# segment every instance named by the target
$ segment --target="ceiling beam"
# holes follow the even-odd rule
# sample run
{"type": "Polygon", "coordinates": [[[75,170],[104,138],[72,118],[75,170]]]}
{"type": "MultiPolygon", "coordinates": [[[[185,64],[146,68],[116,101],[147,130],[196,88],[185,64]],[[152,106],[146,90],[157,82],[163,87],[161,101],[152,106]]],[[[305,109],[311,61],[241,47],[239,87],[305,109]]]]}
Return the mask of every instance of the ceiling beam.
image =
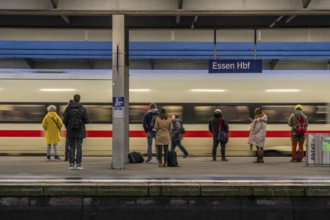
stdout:
{"type": "MultiPolygon", "coordinates": [[[[183,0],[177,0],[177,6],[179,10],[183,8],[183,0]]],[[[181,20],[181,16],[179,15],[177,15],[176,18],[176,24],[180,24],[181,20]]]]}
{"type": "Polygon", "coordinates": [[[284,15],[281,15],[281,16],[274,20],[273,22],[269,27],[271,28],[275,26],[278,22],[284,18],[284,15]]]}
{"type": "Polygon", "coordinates": [[[32,59],[28,58],[25,58],[24,60],[28,65],[31,69],[33,69],[35,65],[35,64],[32,59]]]}
{"type": "MultiPolygon", "coordinates": [[[[302,0],[302,6],[305,10],[307,8],[311,1],[312,0],[302,0]]],[[[292,15],[286,19],[284,23],[287,24],[293,20],[297,15],[292,15]]]]}
{"type": "Polygon", "coordinates": [[[274,70],[279,61],[279,59],[275,59],[271,60],[270,66],[272,71],[273,70],[274,70]]]}
{"type": "Polygon", "coordinates": [[[199,17],[200,16],[195,16],[191,26],[191,29],[194,29],[199,17]]]}
{"type": "Polygon", "coordinates": [[[311,1],[312,0],[302,0],[302,6],[304,9],[308,7],[311,1]]]}
{"type": "Polygon", "coordinates": [[[31,9],[27,10],[23,9],[0,9],[1,15],[18,15],[22,16],[26,15],[47,16],[58,16],[62,15],[71,16],[108,16],[114,14],[136,15],[161,16],[174,16],[178,15],[183,16],[197,16],[195,15],[204,16],[268,16],[295,15],[299,16],[304,15],[330,15],[330,8],[318,9],[300,10],[302,9],[290,10],[225,10],[220,9],[208,10],[186,10],[184,9],[180,10],[176,9],[170,10],[120,10],[110,9],[98,10],[86,9],[82,10],[74,9],[66,9],[56,10],[52,9],[31,9]]]}
{"type": "Polygon", "coordinates": [[[57,9],[58,8],[58,4],[59,0],[50,0],[52,5],[54,9],[57,9]]]}
{"type": "Polygon", "coordinates": [[[60,15],[60,16],[64,21],[66,24],[70,24],[71,22],[68,16],[62,15],[60,15]]]}

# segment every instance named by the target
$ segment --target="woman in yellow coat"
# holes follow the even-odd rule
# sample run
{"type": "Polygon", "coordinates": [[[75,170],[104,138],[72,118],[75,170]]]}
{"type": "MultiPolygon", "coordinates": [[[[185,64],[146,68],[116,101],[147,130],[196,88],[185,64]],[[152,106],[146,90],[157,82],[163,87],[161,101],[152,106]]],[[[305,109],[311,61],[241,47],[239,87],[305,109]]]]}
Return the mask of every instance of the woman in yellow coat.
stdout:
{"type": "Polygon", "coordinates": [[[50,155],[51,147],[52,143],[54,147],[54,151],[55,159],[60,159],[58,155],[58,153],[57,146],[61,138],[60,134],[63,123],[61,119],[56,112],[56,106],[52,105],[51,105],[47,107],[48,112],[46,116],[44,118],[42,122],[42,126],[46,133],[45,137],[47,146],[47,159],[50,160],[50,155]]]}

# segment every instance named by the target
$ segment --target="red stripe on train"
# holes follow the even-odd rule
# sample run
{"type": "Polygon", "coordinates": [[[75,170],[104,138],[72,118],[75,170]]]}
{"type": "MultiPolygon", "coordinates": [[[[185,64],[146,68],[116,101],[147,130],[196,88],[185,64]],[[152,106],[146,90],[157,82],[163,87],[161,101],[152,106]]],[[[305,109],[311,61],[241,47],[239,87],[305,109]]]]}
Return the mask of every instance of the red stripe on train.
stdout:
{"type": "MultiPolygon", "coordinates": [[[[40,130],[0,130],[0,137],[44,137],[44,131],[40,130]]],[[[112,137],[112,130],[88,130],[87,133],[87,137],[96,138],[107,138],[112,137]]],[[[183,137],[197,138],[201,138],[212,137],[211,133],[208,131],[199,130],[197,131],[186,131],[183,137]]],[[[290,137],[290,131],[271,130],[266,132],[266,137],[275,138],[290,137]]],[[[234,131],[230,131],[229,136],[233,138],[245,138],[249,137],[249,131],[241,131],[238,130],[234,131]]],[[[130,137],[135,138],[139,138],[146,137],[144,131],[137,130],[129,131],[130,137]]],[[[311,130],[313,131],[308,131],[308,133],[330,133],[330,130],[311,130]]],[[[62,136],[65,136],[65,132],[66,131],[62,132],[62,136]]]]}

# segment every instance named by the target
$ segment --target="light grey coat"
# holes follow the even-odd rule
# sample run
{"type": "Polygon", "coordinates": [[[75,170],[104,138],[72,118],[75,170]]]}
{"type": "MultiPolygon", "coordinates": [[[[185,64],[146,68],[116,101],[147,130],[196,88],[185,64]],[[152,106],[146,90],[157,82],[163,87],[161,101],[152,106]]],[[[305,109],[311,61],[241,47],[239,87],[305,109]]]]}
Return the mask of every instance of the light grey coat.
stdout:
{"type": "Polygon", "coordinates": [[[249,144],[258,146],[259,147],[264,147],[265,143],[266,131],[267,120],[267,116],[265,113],[261,118],[257,118],[252,121],[251,126],[250,134],[248,142],[249,144]]]}

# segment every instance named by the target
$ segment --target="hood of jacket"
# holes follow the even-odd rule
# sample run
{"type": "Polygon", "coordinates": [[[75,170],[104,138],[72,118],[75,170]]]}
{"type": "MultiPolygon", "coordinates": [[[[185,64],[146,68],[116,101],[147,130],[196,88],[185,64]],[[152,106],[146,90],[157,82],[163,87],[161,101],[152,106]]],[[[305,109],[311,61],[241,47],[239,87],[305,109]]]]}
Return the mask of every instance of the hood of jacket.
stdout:
{"type": "Polygon", "coordinates": [[[153,114],[158,114],[158,109],[157,108],[155,109],[150,109],[147,111],[153,114]]]}
{"type": "Polygon", "coordinates": [[[47,117],[52,118],[56,117],[57,113],[55,112],[48,112],[47,115],[47,117]]]}
{"type": "Polygon", "coordinates": [[[220,112],[216,112],[212,115],[216,118],[220,118],[222,115],[222,113],[220,112]]]}
{"type": "Polygon", "coordinates": [[[296,115],[294,116],[299,116],[304,115],[303,111],[298,109],[296,110],[295,110],[294,114],[296,115]]]}
{"type": "Polygon", "coordinates": [[[262,121],[265,122],[266,124],[268,119],[266,114],[265,114],[261,117],[257,118],[258,123],[260,121],[262,121]]]}
{"type": "Polygon", "coordinates": [[[74,103],[69,103],[71,104],[67,107],[70,109],[81,108],[82,106],[82,104],[81,103],[77,103],[73,102],[74,103]]]}

